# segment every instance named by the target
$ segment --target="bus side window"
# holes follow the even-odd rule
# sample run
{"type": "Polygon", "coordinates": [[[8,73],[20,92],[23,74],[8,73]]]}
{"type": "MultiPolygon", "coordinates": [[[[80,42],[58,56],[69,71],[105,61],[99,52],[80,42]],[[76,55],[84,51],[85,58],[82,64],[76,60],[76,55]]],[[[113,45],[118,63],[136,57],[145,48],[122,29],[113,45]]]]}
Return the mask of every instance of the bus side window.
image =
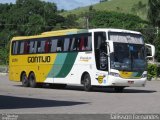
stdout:
{"type": "Polygon", "coordinates": [[[73,45],[72,51],[78,51],[79,49],[80,42],[80,38],[78,37],[76,37],[76,39],[75,37],[73,41],[72,39],[73,45]]]}
{"type": "Polygon", "coordinates": [[[84,39],[84,47],[86,51],[92,50],[92,41],[91,36],[86,36],[84,39]]]}
{"type": "Polygon", "coordinates": [[[69,51],[70,39],[69,38],[65,38],[64,41],[64,51],[69,51]]]}
{"type": "Polygon", "coordinates": [[[45,42],[45,53],[49,53],[51,48],[51,45],[49,40],[48,40],[46,41],[45,42]]]}
{"type": "Polygon", "coordinates": [[[59,52],[63,51],[63,43],[62,39],[59,39],[57,45],[57,52],[59,52]]]}
{"type": "Polygon", "coordinates": [[[77,38],[74,38],[74,42],[72,51],[78,51],[79,49],[80,42],[80,38],[79,37],[75,37],[77,38]]]}
{"type": "Polygon", "coordinates": [[[40,53],[44,53],[45,51],[45,41],[41,41],[41,47],[39,49],[40,53]]]}
{"type": "Polygon", "coordinates": [[[36,53],[37,51],[37,49],[38,41],[36,41],[35,40],[34,45],[33,53],[36,53]]]}
{"type": "Polygon", "coordinates": [[[15,54],[18,54],[19,45],[19,41],[16,41],[15,54]]]}
{"type": "Polygon", "coordinates": [[[24,52],[24,42],[22,42],[24,41],[20,42],[20,54],[23,54],[24,52]]]}
{"type": "Polygon", "coordinates": [[[88,41],[87,50],[92,50],[92,37],[90,36],[88,36],[88,41]]]}
{"type": "Polygon", "coordinates": [[[84,37],[80,37],[82,38],[79,40],[79,50],[81,51],[86,50],[84,44],[84,37]]]}
{"type": "Polygon", "coordinates": [[[15,40],[13,43],[12,41],[12,54],[15,54],[16,44],[15,40]]]}
{"type": "Polygon", "coordinates": [[[33,41],[31,41],[30,44],[29,53],[34,53],[34,46],[35,42],[33,41]]]}
{"type": "Polygon", "coordinates": [[[53,39],[51,43],[51,52],[56,52],[57,50],[57,45],[58,39],[53,39]]]}
{"type": "Polygon", "coordinates": [[[37,41],[37,53],[41,53],[41,41],[37,41]]]}
{"type": "Polygon", "coordinates": [[[74,51],[75,42],[75,38],[73,38],[69,40],[71,40],[71,42],[70,51],[74,51]]]}
{"type": "Polygon", "coordinates": [[[75,50],[80,51],[82,50],[80,50],[80,46],[81,38],[80,37],[77,37],[75,43],[75,50]]]}
{"type": "Polygon", "coordinates": [[[24,54],[25,54],[29,53],[29,49],[30,45],[29,44],[29,40],[27,43],[27,40],[24,44],[24,54]]]}
{"type": "Polygon", "coordinates": [[[12,45],[11,50],[11,54],[13,54],[14,48],[14,42],[11,42],[12,45]]]}

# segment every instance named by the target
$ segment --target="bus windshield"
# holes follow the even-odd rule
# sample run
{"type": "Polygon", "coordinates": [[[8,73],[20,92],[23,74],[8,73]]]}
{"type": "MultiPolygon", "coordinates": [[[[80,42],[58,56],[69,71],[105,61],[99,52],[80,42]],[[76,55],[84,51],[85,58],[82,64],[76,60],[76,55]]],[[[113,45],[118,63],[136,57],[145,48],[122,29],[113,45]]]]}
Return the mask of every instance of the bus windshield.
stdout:
{"type": "Polygon", "coordinates": [[[111,59],[111,68],[114,69],[120,70],[133,71],[144,71],[146,68],[145,51],[144,45],[133,44],[121,43],[114,43],[114,53],[110,56],[112,56],[111,59]]]}
{"type": "Polygon", "coordinates": [[[117,33],[111,32],[113,33],[109,33],[109,39],[113,41],[114,53],[111,53],[111,68],[114,69],[128,71],[144,71],[146,68],[146,60],[145,49],[143,41],[143,39],[142,35],[137,34],[125,33],[117,33]]]}

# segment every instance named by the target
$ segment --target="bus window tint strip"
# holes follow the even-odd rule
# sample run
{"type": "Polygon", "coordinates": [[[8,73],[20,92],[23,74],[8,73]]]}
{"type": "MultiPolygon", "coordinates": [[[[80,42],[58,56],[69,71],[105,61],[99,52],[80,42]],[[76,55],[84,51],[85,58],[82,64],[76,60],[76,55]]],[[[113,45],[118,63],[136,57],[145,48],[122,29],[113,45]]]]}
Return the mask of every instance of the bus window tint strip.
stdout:
{"type": "Polygon", "coordinates": [[[13,41],[12,44],[12,52],[10,52],[14,55],[25,54],[35,54],[40,53],[38,54],[47,53],[52,53],[65,52],[69,52],[80,51],[78,52],[91,51],[92,49],[92,43],[91,34],[79,34],[77,35],[70,35],[61,37],[47,38],[34,39],[30,40],[13,41]]]}

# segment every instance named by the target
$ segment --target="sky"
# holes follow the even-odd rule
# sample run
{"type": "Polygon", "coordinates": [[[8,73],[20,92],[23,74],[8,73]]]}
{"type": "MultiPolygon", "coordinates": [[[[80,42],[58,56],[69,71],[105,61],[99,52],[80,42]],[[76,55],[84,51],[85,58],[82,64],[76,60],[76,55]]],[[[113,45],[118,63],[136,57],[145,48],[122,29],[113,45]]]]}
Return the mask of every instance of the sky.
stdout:
{"type": "MultiPolygon", "coordinates": [[[[44,0],[42,1],[52,2],[56,3],[59,10],[62,9],[66,10],[70,10],[80,7],[91,5],[99,2],[101,0],[44,0]]],[[[15,3],[16,0],[0,0],[0,3],[15,3]]]]}

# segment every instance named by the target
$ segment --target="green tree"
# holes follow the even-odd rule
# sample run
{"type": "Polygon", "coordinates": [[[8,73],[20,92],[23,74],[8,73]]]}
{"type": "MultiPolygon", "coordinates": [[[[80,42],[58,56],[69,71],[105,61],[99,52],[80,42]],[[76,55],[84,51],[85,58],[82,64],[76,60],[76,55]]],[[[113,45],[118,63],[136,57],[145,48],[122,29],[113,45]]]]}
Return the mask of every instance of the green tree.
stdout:
{"type": "Polygon", "coordinates": [[[147,24],[147,22],[141,19],[137,16],[129,14],[120,13],[112,12],[100,11],[98,11],[94,13],[94,17],[91,19],[90,23],[92,26],[93,27],[109,28],[120,28],[124,29],[137,30],[139,28],[144,28],[147,24]]]}
{"type": "Polygon", "coordinates": [[[55,3],[51,3],[38,0],[17,0],[16,3],[17,4],[0,4],[0,59],[1,63],[5,63],[6,59],[8,55],[8,48],[9,48],[8,44],[10,40],[13,36],[32,35],[39,34],[42,32],[53,30],[59,26],[59,30],[62,27],[67,19],[66,19],[58,14],[58,12],[57,7],[55,3]]]}
{"type": "Polygon", "coordinates": [[[146,4],[141,1],[139,1],[139,2],[133,5],[131,9],[131,12],[136,15],[139,16],[143,17],[143,19],[147,19],[145,15],[146,13],[147,8],[147,4],[146,4]]]}
{"type": "Polygon", "coordinates": [[[148,9],[148,18],[151,24],[151,25],[155,28],[151,30],[154,30],[155,37],[153,38],[153,42],[151,42],[155,45],[156,51],[156,58],[159,63],[160,61],[160,35],[159,31],[160,25],[160,0],[149,0],[148,3],[149,8],[148,9]]]}
{"type": "Polygon", "coordinates": [[[25,31],[25,35],[33,35],[43,32],[43,30],[45,22],[44,18],[42,16],[38,15],[35,14],[35,15],[30,16],[29,19],[27,29],[25,31]]]}
{"type": "Polygon", "coordinates": [[[145,42],[146,43],[153,44],[154,46],[156,41],[155,40],[156,36],[155,32],[156,32],[154,27],[150,25],[145,26],[144,28],[136,29],[139,31],[143,34],[145,42]]]}
{"type": "Polygon", "coordinates": [[[160,27],[160,0],[149,0],[148,3],[149,8],[148,9],[148,18],[153,26],[158,27],[160,27]]]}
{"type": "Polygon", "coordinates": [[[78,17],[74,14],[70,14],[66,16],[66,19],[64,25],[66,28],[73,28],[77,27],[78,23],[76,22],[77,18],[78,17]]]}

